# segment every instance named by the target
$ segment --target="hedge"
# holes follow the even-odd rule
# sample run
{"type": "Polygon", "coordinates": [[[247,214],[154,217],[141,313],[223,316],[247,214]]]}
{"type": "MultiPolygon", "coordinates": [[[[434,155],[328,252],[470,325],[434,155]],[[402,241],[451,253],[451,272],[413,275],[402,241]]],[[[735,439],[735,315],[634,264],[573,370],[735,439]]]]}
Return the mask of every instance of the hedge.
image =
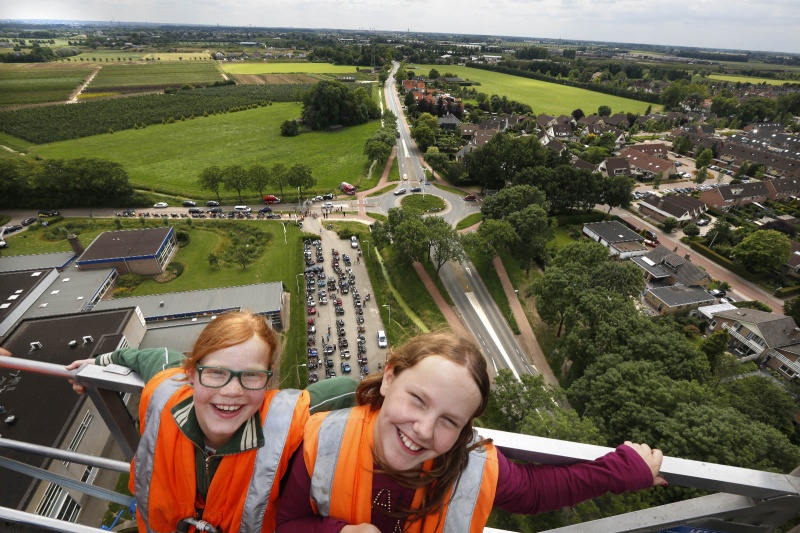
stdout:
{"type": "Polygon", "coordinates": [[[800,294],[800,286],[795,286],[791,287],[784,287],[776,289],[773,293],[774,296],[781,298],[786,298],[796,294],[800,294]]]}
{"type": "Polygon", "coordinates": [[[689,245],[693,250],[724,267],[734,273],[751,282],[757,282],[758,278],[741,266],[735,263],[702,244],[695,242],[690,242],[689,245]]]}

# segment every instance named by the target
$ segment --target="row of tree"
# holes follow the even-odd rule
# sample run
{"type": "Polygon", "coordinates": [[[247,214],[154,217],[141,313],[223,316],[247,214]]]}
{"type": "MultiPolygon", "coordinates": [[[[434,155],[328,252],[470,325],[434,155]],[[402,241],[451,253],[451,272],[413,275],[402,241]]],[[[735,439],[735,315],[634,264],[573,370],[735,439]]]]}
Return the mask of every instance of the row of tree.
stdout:
{"type": "Polygon", "coordinates": [[[302,118],[305,125],[312,130],[323,130],[333,126],[351,126],[365,123],[371,119],[380,118],[380,109],[377,103],[364,87],[358,87],[352,90],[343,83],[333,80],[322,80],[312,87],[303,98],[303,105],[302,118]]]}
{"type": "Polygon", "coordinates": [[[270,168],[258,163],[246,168],[240,165],[230,165],[222,168],[215,165],[205,168],[197,179],[198,184],[202,189],[212,192],[220,201],[220,190],[224,189],[237,192],[240,203],[242,199],[242,191],[257,191],[262,198],[268,189],[274,191],[279,190],[282,197],[284,186],[300,190],[300,194],[316,185],[316,180],[313,176],[311,167],[302,163],[297,163],[291,166],[287,166],[282,163],[275,163],[270,168]]]}
{"type": "Polygon", "coordinates": [[[135,205],[134,191],[130,184],[128,174],[120,164],[101,159],[92,158],[36,160],[24,160],[20,158],[0,159],[0,207],[13,208],[41,208],[123,206],[135,205]]]}

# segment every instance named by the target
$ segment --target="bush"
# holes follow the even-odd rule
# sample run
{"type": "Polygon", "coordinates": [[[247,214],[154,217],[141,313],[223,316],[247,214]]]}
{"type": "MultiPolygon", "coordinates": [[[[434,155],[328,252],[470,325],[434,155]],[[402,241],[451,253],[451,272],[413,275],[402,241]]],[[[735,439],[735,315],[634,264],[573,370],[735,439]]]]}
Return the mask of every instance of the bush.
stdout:
{"type": "Polygon", "coordinates": [[[281,128],[281,135],[284,136],[291,137],[299,135],[299,125],[296,120],[287,120],[282,123],[281,128]]]}
{"type": "Polygon", "coordinates": [[[692,249],[711,260],[726,268],[732,272],[750,281],[757,281],[757,278],[743,267],[733,262],[709,248],[698,242],[690,242],[689,244],[692,249]]]}
{"type": "Polygon", "coordinates": [[[777,289],[772,293],[777,297],[782,298],[786,298],[793,295],[800,294],[800,286],[796,286],[792,287],[782,287],[777,289]]]}

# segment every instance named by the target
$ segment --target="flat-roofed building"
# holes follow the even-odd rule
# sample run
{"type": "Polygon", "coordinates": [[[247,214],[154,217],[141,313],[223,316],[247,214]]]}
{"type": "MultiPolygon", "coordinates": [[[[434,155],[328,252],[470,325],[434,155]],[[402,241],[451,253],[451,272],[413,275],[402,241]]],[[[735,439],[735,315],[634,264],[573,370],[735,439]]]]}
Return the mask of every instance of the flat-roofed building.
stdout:
{"type": "Polygon", "coordinates": [[[259,284],[219,288],[107,300],[98,303],[94,309],[103,310],[134,306],[140,308],[148,324],[161,321],[188,320],[216,315],[229,311],[245,309],[258,314],[269,316],[274,329],[282,331],[284,322],[284,294],[282,281],[259,284]]]}
{"type": "MultiPolygon", "coordinates": [[[[23,442],[73,451],[83,454],[123,459],[115,444],[109,444],[109,432],[91,401],[74,393],[66,379],[34,373],[0,369],[0,403],[6,410],[5,416],[15,416],[15,424],[4,424],[3,437],[23,442]]],[[[146,328],[143,317],[133,308],[53,316],[22,320],[10,333],[3,345],[16,358],[29,359],[62,365],[125,347],[138,347],[146,328]]],[[[0,505],[46,516],[74,522],[85,505],[98,505],[80,491],[61,487],[54,483],[36,480],[24,474],[4,469],[0,486],[0,505]]],[[[38,467],[66,477],[112,488],[119,474],[105,472],[99,473],[98,469],[1,448],[0,456],[38,467]]]]}
{"type": "Polygon", "coordinates": [[[610,221],[608,222],[601,222],[584,224],[582,232],[591,239],[602,244],[608,248],[612,256],[618,256],[621,260],[646,254],[649,249],[643,244],[644,238],[618,221],[610,221]]]}
{"type": "Polygon", "coordinates": [[[644,299],[660,314],[668,314],[696,309],[701,306],[706,306],[714,302],[715,298],[709,294],[706,290],[700,287],[689,287],[681,285],[670,286],[648,289],[645,293],[644,299]]]}
{"type": "Polygon", "coordinates": [[[171,226],[161,228],[153,228],[104,232],[99,235],[80,256],[76,263],[79,269],[102,268],[115,267],[121,275],[131,273],[150,276],[163,274],[169,262],[177,250],[177,242],[175,237],[174,230],[171,226]]]}

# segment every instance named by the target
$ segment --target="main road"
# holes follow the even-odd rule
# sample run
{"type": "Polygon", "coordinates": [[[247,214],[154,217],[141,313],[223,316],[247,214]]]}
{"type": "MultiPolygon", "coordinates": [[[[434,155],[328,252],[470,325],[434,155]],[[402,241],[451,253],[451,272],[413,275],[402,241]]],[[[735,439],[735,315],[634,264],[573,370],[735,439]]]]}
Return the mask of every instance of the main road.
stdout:
{"type": "MultiPolygon", "coordinates": [[[[509,369],[517,378],[524,373],[536,374],[497,306],[471,262],[467,260],[460,263],[449,262],[440,269],[440,276],[466,326],[470,329],[495,373],[502,369],[509,369]]],[[[405,174],[409,180],[402,180],[398,187],[410,188],[419,184],[425,191],[443,198],[448,207],[441,215],[452,225],[470,213],[479,211],[479,207],[472,203],[464,201],[460,195],[436,188],[426,183],[424,170],[420,160],[420,154],[411,137],[395,87],[394,75],[398,67],[396,62],[384,87],[388,106],[398,118],[398,160],[401,177],[405,174]]],[[[396,206],[398,197],[387,195],[377,203],[381,210],[396,206]]]]}

